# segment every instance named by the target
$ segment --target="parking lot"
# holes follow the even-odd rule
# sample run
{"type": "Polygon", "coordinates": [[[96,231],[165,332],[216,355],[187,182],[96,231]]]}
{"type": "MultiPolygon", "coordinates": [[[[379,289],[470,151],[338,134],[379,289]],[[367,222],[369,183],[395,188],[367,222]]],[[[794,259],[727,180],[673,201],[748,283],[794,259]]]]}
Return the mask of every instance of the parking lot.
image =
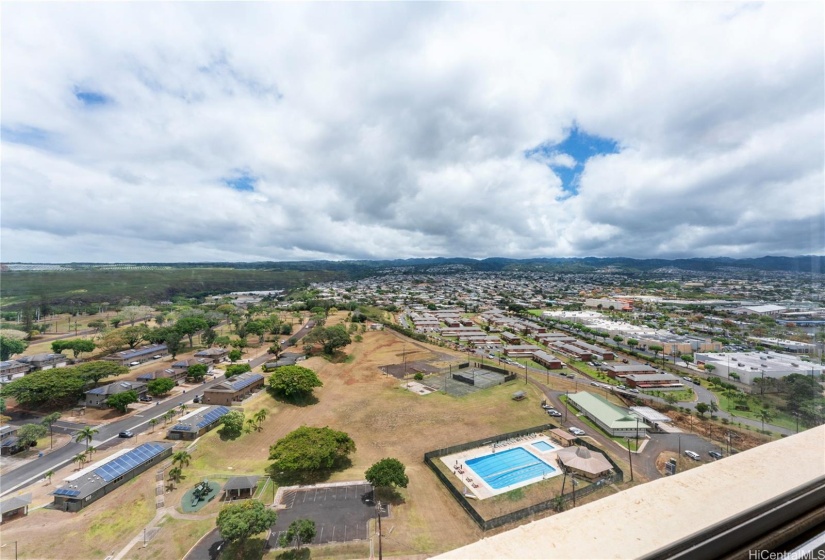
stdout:
{"type": "MultiPolygon", "coordinates": [[[[316,536],[312,543],[318,544],[359,540],[365,540],[368,536],[368,521],[377,516],[378,512],[373,496],[373,489],[369,484],[357,483],[345,485],[324,485],[307,488],[284,488],[277,503],[278,519],[272,530],[269,541],[269,546],[274,548],[278,546],[278,539],[287,529],[292,521],[299,519],[310,519],[316,523],[316,536]]],[[[389,514],[389,506],[382,505],[381,516],[386,518],[389,514]]]]}

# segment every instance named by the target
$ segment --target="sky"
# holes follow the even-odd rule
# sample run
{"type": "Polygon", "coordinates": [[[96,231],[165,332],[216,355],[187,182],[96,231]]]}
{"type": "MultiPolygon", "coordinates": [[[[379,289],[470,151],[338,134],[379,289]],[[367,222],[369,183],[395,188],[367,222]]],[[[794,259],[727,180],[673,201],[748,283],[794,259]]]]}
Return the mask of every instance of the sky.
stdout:
{"type": "Polygon", "coordinates": [[[148,262],[381,259],[420,257],[513,257],[618,256],[649,258],[825,254],[825,43],[821,2],[311,3],[181,3],[9,2],[0,5],[0,259],[4,262],[148,262]]]}

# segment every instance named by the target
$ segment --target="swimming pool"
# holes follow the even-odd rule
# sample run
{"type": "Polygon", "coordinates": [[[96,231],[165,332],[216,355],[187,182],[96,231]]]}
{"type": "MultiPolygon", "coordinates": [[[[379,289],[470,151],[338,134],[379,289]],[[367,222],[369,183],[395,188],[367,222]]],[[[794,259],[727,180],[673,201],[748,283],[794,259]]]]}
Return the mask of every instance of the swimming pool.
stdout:
{"type": "Polygon", "coordinates": [[[558,448],[544,441],[538,441],[531,444],[538,449],[543,452],[553,451],[558,448]]]}
{"type": "Polygon", "coordinates": [[[490,486],[494,489],[499,489],[545,475],[556,471],[556,469],[544,462],[521,446],[501,452],[474,458],[466,461],[467,465],[490,486]]]}

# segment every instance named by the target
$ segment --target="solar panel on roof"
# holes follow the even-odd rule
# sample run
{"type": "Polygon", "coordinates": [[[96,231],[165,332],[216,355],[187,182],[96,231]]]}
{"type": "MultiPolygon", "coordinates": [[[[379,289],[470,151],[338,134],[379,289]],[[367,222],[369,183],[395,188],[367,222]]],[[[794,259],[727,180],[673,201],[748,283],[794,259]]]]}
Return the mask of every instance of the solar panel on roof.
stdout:
{"type": "Polygon", "coordinates": [[[76,490],[64,488],[59,488],[53,492],[53,495],[65,496],[70,497],[79,496],[80,492],[76,490]]]}
{"type": "Polygon", "coordinates": [[[229,408],[222,406],[216,408],[211,410],[207,413],[204,416],[197,424],[197,428],[200,429],[209,425],[224,415],[230,412],[229,408]]]}
{"type": "Polygon", "coordinates": [[[192,429],[190,425],[186,424],[177,424],[171,429],[174,431],[191,431],[192,429]]]}
{"type": "Polygon", "coordinates": [[[108,482],[132,470],[155,457],[166,449],[166,447],[150,442],[142,445],[98,468],[93,471],[106,482],[108,482]]]}
{"type": "Polygon", "coordinates": [[[240,390],[250,385],[254,382],[258,380],[264,378],[260,375],[256,374],[256,375],[250,377],[246,379],[241,380],[231,383],[232,388],[236,391],[240,390]]]}

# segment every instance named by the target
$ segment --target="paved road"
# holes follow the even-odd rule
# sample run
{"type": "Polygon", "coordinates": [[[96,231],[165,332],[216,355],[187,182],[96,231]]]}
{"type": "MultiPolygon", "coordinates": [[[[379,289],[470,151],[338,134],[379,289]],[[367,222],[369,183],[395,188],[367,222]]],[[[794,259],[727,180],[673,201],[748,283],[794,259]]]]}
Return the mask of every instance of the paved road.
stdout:
{"type": "Polygon", "coordinates": [[[215,560],[219,557],[221,549],[226,545],[220,534],[216,527],[206,534],[189,552],[184,558],[184,560],[215,560]]]}

